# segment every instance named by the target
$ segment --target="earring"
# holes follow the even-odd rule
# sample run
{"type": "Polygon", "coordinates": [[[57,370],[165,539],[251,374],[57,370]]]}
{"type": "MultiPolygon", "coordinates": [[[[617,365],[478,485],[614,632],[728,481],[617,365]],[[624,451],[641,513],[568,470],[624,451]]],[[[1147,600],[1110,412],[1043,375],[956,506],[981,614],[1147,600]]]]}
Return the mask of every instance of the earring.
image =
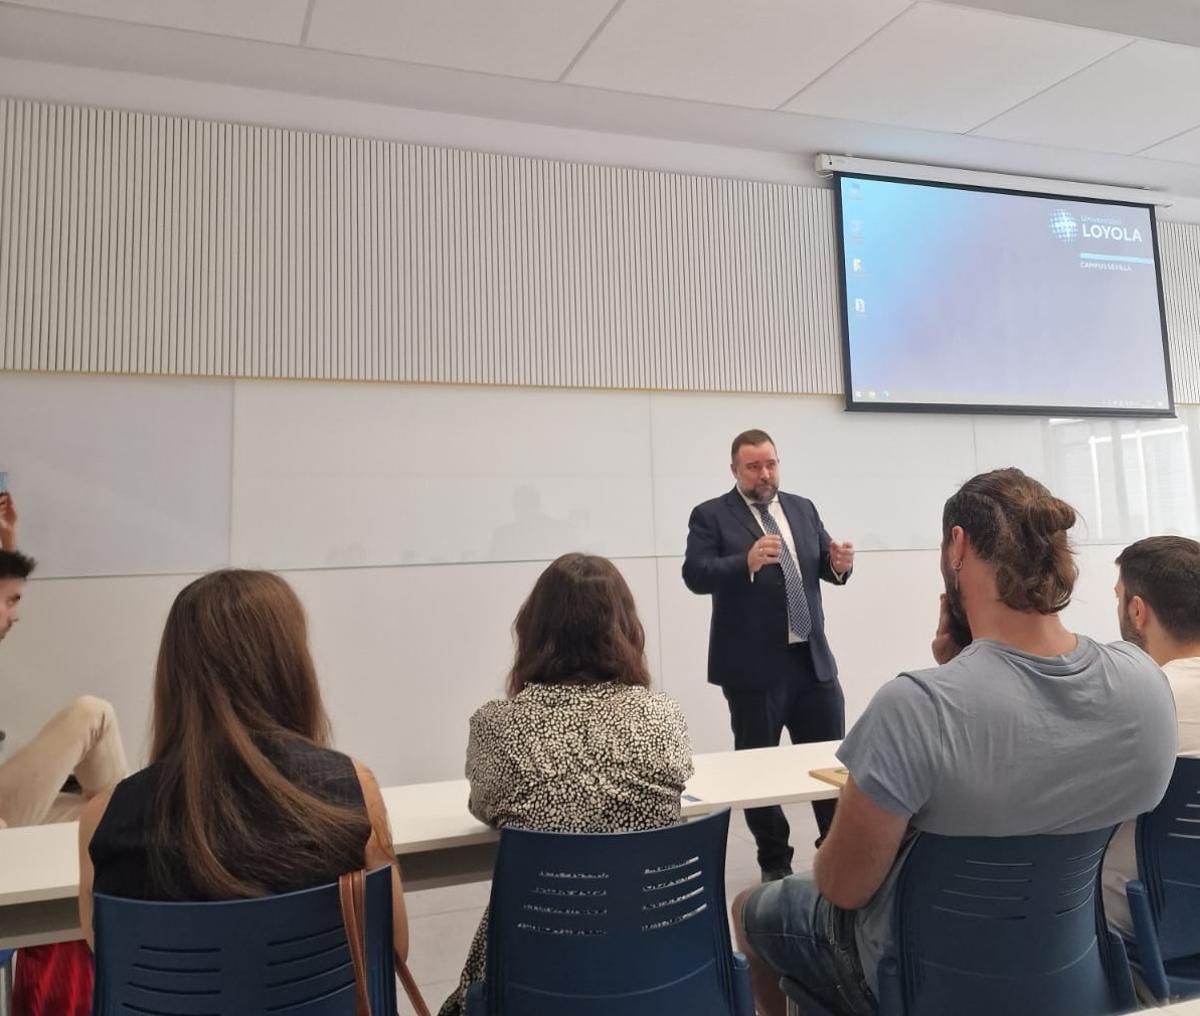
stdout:
{"type": "Polygon", "coordinates": [[[955,587],[956,591],[960,591],[960,574],[962,566],[962,560],[957,560],[952,565],[952,571],[953,569],[955,587]]]}

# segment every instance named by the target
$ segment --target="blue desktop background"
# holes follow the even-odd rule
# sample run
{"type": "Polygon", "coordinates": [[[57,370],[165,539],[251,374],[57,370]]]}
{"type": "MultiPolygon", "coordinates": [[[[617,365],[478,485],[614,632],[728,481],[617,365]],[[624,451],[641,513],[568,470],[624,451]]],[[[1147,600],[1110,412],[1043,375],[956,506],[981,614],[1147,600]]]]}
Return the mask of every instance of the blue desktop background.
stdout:
{"type": "Polygon", "coordinates": [[[845,306],[850,358],[850,397],[855,404],[901,403],[1167,411],[1169,397],[1149,208],[845,176],[840,178],[845,280],[845,306]]]}

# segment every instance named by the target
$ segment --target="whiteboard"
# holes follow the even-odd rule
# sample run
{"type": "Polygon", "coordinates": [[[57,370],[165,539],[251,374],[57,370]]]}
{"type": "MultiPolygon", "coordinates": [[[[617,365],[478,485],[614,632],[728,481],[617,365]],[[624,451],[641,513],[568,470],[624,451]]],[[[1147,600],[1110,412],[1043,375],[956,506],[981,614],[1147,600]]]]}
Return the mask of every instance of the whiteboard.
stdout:
{"type": "Polygon", "coordinates": [[[728,444],[739,430],[760,426],[774,435],[780,453],[782,489],[812,498],[831,534],[865,551],[937,549],[943,501],[966,479],[982,470],[1018,464],[1078,508],[1078,542],[1121,544],[1161,531],[1195,536],[1200,530],[1200,407],[1180,407],[1178,420],[1131,421],[914,415],[883,418],[844,412],[837,397],[184,379],[0,373],[0,470],[8,471],[21,514],[21,545],[40,560],[39,577],[197,573],[232,563],[283,570],[544,561],[576,549],[625,561],[682,555],[691,508],[732,488],[728,444]]]}
{"type": "Polygon", "coordinates": [[[22,549],[39,559],[37,577],[87,576],[199,572],[228,564],[232,418],[232,384],[226,381],[53,375],[0,374],[0,470],[6,471],[20,515],[19,541],[22,549]]]}
{"type": "Polygon", "coordinates": [[[277,569],[541,560],[578,550],[622,558],[654,555],[649,399],[645,393],[536,389],[246,381],[237,383],[232,554],[236,563],[277,569]]]}

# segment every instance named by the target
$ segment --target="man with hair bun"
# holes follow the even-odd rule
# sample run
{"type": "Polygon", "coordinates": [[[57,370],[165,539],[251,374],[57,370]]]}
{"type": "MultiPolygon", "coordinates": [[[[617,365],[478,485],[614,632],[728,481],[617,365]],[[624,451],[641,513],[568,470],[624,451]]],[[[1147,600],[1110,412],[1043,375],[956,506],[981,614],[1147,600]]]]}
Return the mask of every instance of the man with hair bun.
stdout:
{"type": "Polygon", "coordinates": [[[1168,682],[1151,657],[1127,641],[1104,645],[1065,629],[1058,614],[1070,602],[1077,571],[1067,533],[1075,521],[1075,510],[1016,468],[976,475],[944,504],[941,568],[946,586],[932,648],[937,667],[904,672],[881,687],[837,753],[849,772],[829,835],[815,858],[813,874],[795,876],[743,893],[734,902],[734,926],[750,963],[760,1013],[784,1013],[778,979],[783,974],[800,982],[836,1016],[863,1016],[876,1012],[877,962],[891,944],[896,883],[913,838],[920,830],[950,836],[1017,836],[1082,832],[1113,826],[1154,807],[1167,787],[1175,760],[1175,711],[1168,682]]]}
{"type": "MultiPolygon", "coordinates": [[[[1119,577],[1115,588],[1121,637],[1145,650],[1164,671],[1173,693],[1177,712],[1178,756],[1200,758],[1200,542],[1180,536],[1157,536],[1134,542],[1117,557],[1119,577]]],[[[1127,937],[1132,936],[1132,923],[1125,891],[1127,883],[1138,876],[1135,841],[1136,822],[1130,820],[1117,831],[1106,854],[1103,875],[1105,913],[1109,923],[1127,937]]]]}

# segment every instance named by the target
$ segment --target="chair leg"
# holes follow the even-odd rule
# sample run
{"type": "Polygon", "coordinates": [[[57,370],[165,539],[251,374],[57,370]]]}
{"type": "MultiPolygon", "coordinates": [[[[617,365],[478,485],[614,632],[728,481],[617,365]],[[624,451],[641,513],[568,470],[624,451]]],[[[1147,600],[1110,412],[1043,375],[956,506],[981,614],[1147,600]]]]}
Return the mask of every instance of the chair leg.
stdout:
{"type": "Polygon", "coordinates": [[[13,959],[11,959],[0,968],[0,1016],[13,1016],[13,959]]]}

